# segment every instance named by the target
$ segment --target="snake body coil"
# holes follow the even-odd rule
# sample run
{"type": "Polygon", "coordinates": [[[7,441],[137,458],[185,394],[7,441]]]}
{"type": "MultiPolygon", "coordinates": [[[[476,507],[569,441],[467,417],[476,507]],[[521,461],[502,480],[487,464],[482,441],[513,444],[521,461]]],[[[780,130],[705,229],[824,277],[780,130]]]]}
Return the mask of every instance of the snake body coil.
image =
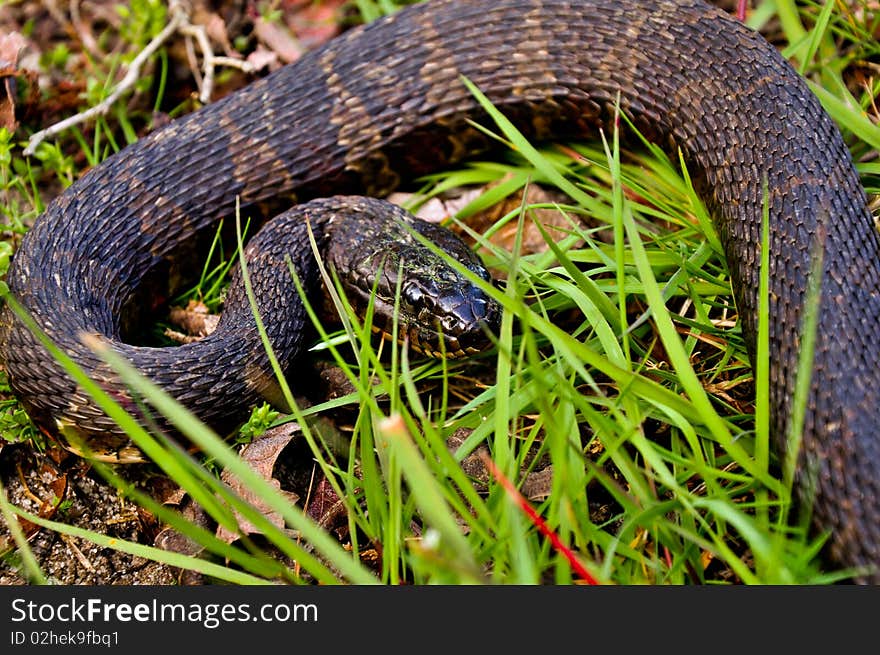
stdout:
{"type": "MultiPolygon", "coordinates": [[[[493,2],[434,0],[350,32],[280,71],[143,139],[91,171],[53,202],[25,237],[8,277],[9,287],[40,327],[99,380],[106,371],[75,337],[80,330],[110,335],[126,332],[118,317],[143,300],[144,280],[175,279],[188,251],[210,236],[220,218],[233,216],[235,199],[240,197],[244,212],[268,211],[316,196],[356,192],[380,197],[395,187],[402,178],[429,173],[487,146],[483,136],[467,122],[486,118],[459,78],[467,76],[530,138],[562,138],[589,135],[612,119],[616,101],[644,134],[674,154],[681,150],[713,217],[726,252],[744,333],[753,356],[756,340],[762,199],[766,180],[770,222],[770,362],[772,427],[779,451],[784,451],[795,379],[808,274],[816,252],[822,252],[821,297],[816,345],[799,462],[800,487],[815,495],[814,521],[831,534],[830,553],[839,563],[876,569],[880,562],[880,245],[862,188],[841,135],[802,79],[763,38],[700,0],[501,0],[493,2]]],[[[7,315],[3,350],[12,387],[39,423],[51,427],[59,418],[74,422],[84,431],[100,431],[108,423],[18,322],[7,315]]],[[[210,416],[227,402],[220,397],[229,374],[221,361],[150,373],[173,393],[184,387],[195,410],[210,416]],[[194,369],[207,380],[195,383],[194,369]]],[[[862,579],[880,581],[876,572],[862,579]]]]}

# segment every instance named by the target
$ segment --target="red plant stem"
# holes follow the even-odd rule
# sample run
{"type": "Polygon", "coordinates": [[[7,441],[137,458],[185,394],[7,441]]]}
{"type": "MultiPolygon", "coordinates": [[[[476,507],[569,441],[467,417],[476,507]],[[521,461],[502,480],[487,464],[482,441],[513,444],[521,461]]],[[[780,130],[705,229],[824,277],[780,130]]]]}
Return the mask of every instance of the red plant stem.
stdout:
{"type": "Polygon", "coordinates": [[[548,538],[556,551],[560,553],[566,558],[577,575],[587,583],[593,585],[599,584],[598,580],[588,571],[578,559],[572,550],[562,543],[557,534],[549,528],[544,520],[518,491],[515,486],[500,470],[486,453],[482,452],[480,456],[484,464],[493,476],[544,536],[548,538]]]}

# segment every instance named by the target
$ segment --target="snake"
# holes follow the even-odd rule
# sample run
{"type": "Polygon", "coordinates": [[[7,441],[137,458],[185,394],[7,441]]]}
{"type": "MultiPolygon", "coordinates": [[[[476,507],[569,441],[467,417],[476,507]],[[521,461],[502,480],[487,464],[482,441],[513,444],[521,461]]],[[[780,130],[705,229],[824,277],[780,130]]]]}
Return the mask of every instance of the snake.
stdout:
{"type": "MultiPolygon", "coordinates": [[[[190,260],[239,204],[243,214],[266,217],[325,198],[353,194],[382,199],[398,186],[490,149],[494,142],[479,126],[490,118],[464,82],[467,77],[529,140],[583,139],[614,128],[623,113],[638,132],[676,158],[681,154],[722,244],[748,354],[754,364],[758,351],[762,225],[768,220],[770,429],[777,457],[787,456],[810,297],[815,298],[813,352],[804,399],[796,467],[798,498],[811,506],[813,527],[827,535],[826,552],[833,563],[855,570],[857,582],[880,583],[880,242],[865,192],[842,134],[800,74],[764,37],[703,0],[429,0],[346,32],[293,63],[136,141],[88,172],[51,202],[20,243],[7,276],[8,289],[33,322],[30,326],[4,308],[1,352],[11,388],[37,423],[55,432],[61,424],[95,437],[111,423],[50,356],[30,328],[36,326],[94,379],[123,400],[127,392],[78,336],[84,332],[102,335],[161,386],[201,416],[213,420],[241,406],[234,396],[268,375],[253,352],[196,344],[165,350],[122,343],[142,319],[155,290],[183,277],[190,260]]],[[[299,321],[285,321],[297,333],[299,321]]],[[[271,323],[272,302],[264,307],[271,323]]]]}

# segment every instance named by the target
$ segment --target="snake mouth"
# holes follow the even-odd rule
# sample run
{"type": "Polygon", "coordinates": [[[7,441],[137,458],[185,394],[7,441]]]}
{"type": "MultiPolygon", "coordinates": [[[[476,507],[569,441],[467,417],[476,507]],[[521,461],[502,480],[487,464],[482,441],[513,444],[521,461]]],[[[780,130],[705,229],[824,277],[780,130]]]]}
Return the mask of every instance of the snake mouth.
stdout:
{"type": "Polygon", "coordinates": [[[399,332],[396,336],[379,326],[372,326],[372,332],[381,336],[382,339],[391,342],[395,341],[402,345],[406,345],[419,353],[428,357],[439,359],[457,359],[480,353],[483,349],[472,346],[462,347],[455,339],[443,340],[448,342],[448,346],[438,346],[437,342],[430,342],[419,337],[419,329],[404,330],[402,336],[399,332]]]}
{"type": "MultiPolygon", "coordinates": [[[[463,320],[461,315],[439,317],[423,311],[416,315],[400,304],[394,305],[374,296],[373,301],[373,321],[371,331],[388,341],[407,345],[417,352],[429,357],[451,359],[460,358],[484,351],[492,344],[490,333],[497,331],[498,323],[494,303],[478,302],[476,306],[487,309],[476,318],[469,312],[463,314],[467,320],[463,320]]],[[[369,299],[358,295],[354,300],[354,308],[359,315],[364,315],[369,299]]]]}
{"type": "Polygon", "coordinates": [[[366,316],[371,307],[372,320],[371,331],[388,341],[407,345],[417,352],[429,357],[450,359],[461,358],[484,351],[492,345],[491,334],[496,333],[500,323],[500,308],[495,302],[475,287],[467,289],[468,293],[456,295],[455,303],[433,303],[415,310],[401,298],[397,302],[385,300],[384,295],[366,293],[359,287],[346,288],[347,298],[356,316],[366,316]],[[441,311],[440,306],[445,304],[447,311],[441,311]],[[448,311],[450,306],[457,311],[448,311]]]}

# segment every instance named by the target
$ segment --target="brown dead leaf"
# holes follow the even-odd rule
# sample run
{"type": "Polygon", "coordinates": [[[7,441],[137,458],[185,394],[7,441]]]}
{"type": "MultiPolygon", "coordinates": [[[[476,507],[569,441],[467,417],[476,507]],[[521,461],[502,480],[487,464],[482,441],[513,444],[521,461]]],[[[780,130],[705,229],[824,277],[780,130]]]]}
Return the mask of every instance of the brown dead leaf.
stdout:
{"type": "Polygon", "coordinates": [[[51,446],[47,448],[46,453],[47,458],[57,466],[62,464],[67,461],[70,457],[74,456],[70,451],[61,447],[51,446]]]}
{"type": "Polygon", "coordinates": [[[325,0],[321,2],[304,1],[300,3],[300,8],[285,17],[285,21],[304,49],[311,50],[325,43],[337,35],[340,30],[340,10],[345,4],[347,0],[325,0]]]}
{"type": "Polygon", "coordinates": [[[181,506],[188,493],[181,487],[174,487],[174,488],[161,490],[160,502],[165,505],[172,506],[181,506]]]}
{"type": "MultiPolygon", "coordinates": [[[[290,423],[267,430],[262,437],[243,447],[240,453],[242,459],[250,465],[252,469],[286,497],[292,505],[299,501],[299,495],[281,489],[279,481],[271,475],[278,457],[299,429],[295,423],[290,423]]],[[[285,523],[283,517],[264,503],[261,498],[225,469],[221,474],[221,479],[242,498],[254,506],[272,523],[280,528],[285,529],[285,523]]],[[[239,538],[242,534],[259,534],[259,530],[239,515],[238,520],[239,532],[230,531],[219,525],[216,536],[230,544],[239,538]]]]}
{"type": "Polygon", "coordinates": [[[552,487],[553,472],[551,464],[544,469],[528,474],[522,484],[521,488],[521,492],[529,501],[540,502],[547,499],[550,495],[552,487]]]}
{"type": "MultiPolygon", "coordinates": [[[[577,217],[566,218],[557,209],[535,209],[527,212],[523,223],[522,244],[519,254],[526,255],[544,252],[548,249],[547,242],[535,223],[539,223],[548,234],[551,239],[558,240],[569,234],[572,228],[571,220],[577,217]]],[[[550,191],[533,183],[527,187],[526,199],[524,203],[522,190],[476,215],[469,221],[469,225],[478,232],[484,232],[505,215],[517,210],[520,206],[545,203],[566,203],[566,197],[557,192],[550,191]]],[[[515,243],[518,227],[518,221],[510,221],[490,238],[491,242],[505,249],[512,251],[515,243]]]]}
{"type": "MultiPolygon", "coordinates": [[[[37,512],[37,516],[44,519],[49,519],[53,518],[58,508],[66,495],[68,479],[66,474],[60,474],[51,481],[49,485],[53,495],[51,498],[39,498],[40,506],[37,512]]],[[[43,528],[21,517],[16,517],[27,541],[32,538],[43,528]]],[[[30,494],[32,498],[37,498],[32,494],[30,494]]]]}
{"type": "MultiPolygon", "coordinates": [[[[153,541],[155,547],[168,552],[173,552],[198,558],[204,551],[204,546],[171,527],[165,527],[155,537],[153,541]]],[[[176,507],[182,517],[191,523],[205,529],[210,529],[211,523],[210,518],[201,506],[193,501],[183,489],[178,488],[167,493],[163,504],[176,507]]],[[[179,584],[191,586],[203,584],[203,575],[194,571],[183,569],[178,572],[178,580],[179,584]]]]}
{"type": "Polygon", "coordinates": [[[63,474],[51,481],[49,486],[54,495],[53,504],[57,506],[65,497],[67,488],[67,474],[63,474]]]}
{"type": "MultiPolygon", "coordinates": [[[[422,220],[433,223],[442,223],[458,212],[474,199],[483,194],[484,188],[463,188],[453,196],[434,197],[420,205],[415,215],[422,220]]],[[[394,192],[388,198],[389,202],[399,205],[406,205],[416,194],[405,192],[394,192]]]]}
{"type": "Polygon", "coordinates": [[[252,66],[254,71],[260,71],[264,69],[273,70],[280,66],[278,55],[261,44],[258,44],[254,51],[249,54],[246,59],[248,63],[252,66]]]}
{"type": "Polygon", "coordinates": [[[333,487],[324,476],[314,488],[306,511],[309,516],[324,528],[331,528],[336,527],[338,521],[346,516],[346,506],[340,498],[333,487]]]}
{"type": "Polygon", "coordinates": [[[315,367],[319,380],[321,397],[330,400],[342,397],[356,392],[356,388],[344,370],[335,364],[319,360],[315,362],[315,367]]]}
{"type": "Polygon", "coordinates": [[[290,63],[300,58],[305,51],[301,43],[282,25],[258,17],[254,22],[254,33],[257,37],[270,51],[274,53],[285,63],[290,63]]]}
{"type": "Polygon", "coordinates": [[[16,84],[15,77],[18,71],[18,64],[22,51],[27,43],[24,37],[15,31],[8,34],[0,34],[0,128],[5,128],[11,132],[15,131],[17,124],[15,117],[16,84]]]}
{"type": "Polygon", "coordinates": [[[243,447],[240,453],[241,458],[246,462],[259,474],[267,480],[272,480],[272,471],[279,455],[300,429],[296,423],[289,423],[268,430],[259,438],[243,447]]]}
{"type": "Polygon", "coordinates": [[[197,23],[203,25],[210,40],[220,44],[226,56],[238,57],[238,54],[232,46],[227,29],[226,23],[220,15],[212,12],[210,12],[203,22],[197,23]]]}
{"type": "MultiPolygon", "coordinates": [[[[551,239],[558,240],[571,233],[573,220],[579,220],[575,215],[567,217],[554,208],[546,209],[540,208],[527,211],[524,221],[520,254],[526,255],[544,252],[548,249],[547,243],[536,223],[541,225],[551,239]]],[[[566,197],[561,193],[533,184],[527,187],[525,204],[522,190],[467,219],[468,226],[478,232],[484,233],[503,217],[517,210],[523,205],[566,203],[566,197]]],[[[486,187],[458,189],[456,196],[430,199],[421,206],[416,213],[417,217],[432,223],[441,223],[458,212],[475,198],[498,183],[486,187]]],[[[514,248],[518,227],[518,221],[509,221],[505,226],[494,232],[490,239],[492,243],[510,251],[514,248]]],[[[388,200],[402,206],[410,200],[413,194],[399,192],[390,195],[388,200]]]]}
{"type": "Polygon", "coordinates": [[[211,314],[207,306],[200,301],[190,300],[186,308],[172,307],[169,312],[169,321],[180,328],[182,332],[166,329],[165,334],[170,338],[181,343],[190,343],[201,339],[210,334],[215,330],[220,318],[218,314],[211,314]]]}
{"type": "Polygon", "coordinates": [[[15,68],[19,61],[22,51],[27,44],[27,40],[18,32],[11,32],[6,34],[0,33],[0,63],[4,67],[10,67],[15,68]]]}

